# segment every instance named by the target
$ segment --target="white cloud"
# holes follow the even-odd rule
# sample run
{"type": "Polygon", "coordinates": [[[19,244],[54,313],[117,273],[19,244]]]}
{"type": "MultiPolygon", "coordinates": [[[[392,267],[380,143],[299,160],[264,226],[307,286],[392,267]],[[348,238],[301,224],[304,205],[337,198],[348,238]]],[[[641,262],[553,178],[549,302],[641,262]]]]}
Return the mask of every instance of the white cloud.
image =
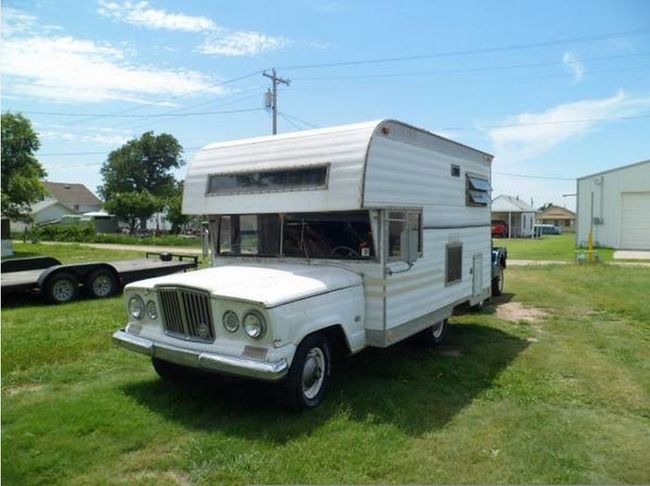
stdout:
{"type": "Polygon", "coordinates": [[[253,31],[231,31],[224,30],[214,35],[208,36],[199,47],[199,52],[211,55],[236,56],[252,56],[267,51],[278,49],[283,47],[290,43],[290,40],[283,37],[273,37],[253,31]]]}
{"type": "Polygon", "coordinates": [[[565,52],[563,56],[563,63],[570,69],[574,76],[574,84],[580,83],[584,76],[584,64],[578,60],[574,54],[570,52],[565,52]]]}
{"type": "Polygon", "coordinates": [[[318,12],[333,13],[339,13],[345,10],[345,9],[342,3],[337,1],[331,0],[307,0],[307,4],[313,9],[318,12]]]}
{"type": "Polygon", "coordinates": [[[132,2],[128,1],[121,3],[104,0],[99,1],[98,13],[107,17],[134,25],[151,29],[159,29],[192,32],[199,32],[213,30],[217,28],[215,22],[208,18],[203,16],[193,16],[177,13],[172,13],[165,10],[152,8],[148,1],[132,2]]]}
{"type": "Polygon", "coordinates": [[[508,117],[505,121],[491,128],[484,128],[493,145],[495,154],[500,160],[506,163],[535,157],[548,151],[565,141],[585,134],[599,124],[608,121],[601,119],[623,116],[630,116],[650,109],[650,97],[636,97],[620,92],[610,98],[590,99],[558,105],[539,113],[524,113],[508,117]]]}
{"type": "Polygon", "coordinates": [[[225,92],[223,88],[213,86],[215,82],[202,73],[183,69],[165,69],[132,63],[129,59],[131,53],[115,45],[76,38],[58,33],[30,34],[35,31],[40,32],[40,27],[33,18],[26,19],[19,11],[5,12],[4,19],[11,25],[17,22],[23,26],[22,30],[14,30],[3,39],[3,57],[2,61],[4,92],[14,95],[21,95],[56,101],[97,102],[112,100],[123,100],[135,102],[146,102],[149,96],[174,96],[201,90],[219,94],[225,92]]]}
{"type": "Polygon", "coordinates": [[[123,134],[99,131],[95,133],[87,133],[71,132],[59,130],[39,130],[38,133],[40,138],[44,140],[61,141],[80,143],[90,143],[117,146],[124,144],[133,137],[129,134],[123,134]]]}

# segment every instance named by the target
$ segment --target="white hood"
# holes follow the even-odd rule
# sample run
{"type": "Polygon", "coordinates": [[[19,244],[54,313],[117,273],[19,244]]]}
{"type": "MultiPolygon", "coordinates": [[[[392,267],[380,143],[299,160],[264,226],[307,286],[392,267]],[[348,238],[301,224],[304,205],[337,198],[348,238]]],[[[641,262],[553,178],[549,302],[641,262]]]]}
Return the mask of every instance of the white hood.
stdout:
{"type": "Polygon", "coordinates": [[[206,290],[215,296],[258,303],[266,307],[272,307],[296,300],[344,288],[361,285],[362,281],[360,276],[350,271],[336,267],[278,263],[274,265],[235,264],[179,274],[174,274],[140,281],[129,284],[126,288],[153,288],[157,286],[177,285],[206,290]]]}

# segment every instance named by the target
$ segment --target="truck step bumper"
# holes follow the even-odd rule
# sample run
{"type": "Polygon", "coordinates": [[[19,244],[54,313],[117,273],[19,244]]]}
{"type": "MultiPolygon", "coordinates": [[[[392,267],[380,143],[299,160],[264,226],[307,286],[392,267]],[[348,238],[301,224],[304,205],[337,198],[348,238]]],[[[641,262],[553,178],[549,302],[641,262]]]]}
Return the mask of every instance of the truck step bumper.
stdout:
{"type": "Polygon", "coordinates": [[[283,359],[275,362],[264,362],[212,353],[193,351],[164,343],[158,343],[148,339],[129,334],[122,329],[113,334],[113,342],[118,346],[128,350],[184,366],[225,374],[269,381],[277,381],[285,376],[289,367],[287,361],[283,359]]]}

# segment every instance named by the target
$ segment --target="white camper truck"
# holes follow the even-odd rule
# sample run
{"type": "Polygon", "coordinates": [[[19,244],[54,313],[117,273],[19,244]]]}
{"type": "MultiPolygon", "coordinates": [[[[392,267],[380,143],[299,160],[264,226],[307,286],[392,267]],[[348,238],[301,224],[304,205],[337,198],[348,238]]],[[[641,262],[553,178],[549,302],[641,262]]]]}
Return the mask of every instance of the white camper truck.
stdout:
{"type": "Polygon", "coordinates": [[[183,212],[208,217],[212,268],[128,284],[125,290],[129,324],[113,336],[119,346],[151,356],[156,370],[163,377],[175,377],[187,367],[269,381],[280,381],[288,405],[299,410],[320,404],[328,384],[331,355],[338,350],[353,354],[369,346],[386,347],[417,333],[426,341],[437,344],[445,335],[447,319],[458,304],[480,304],[503,287],[502,261],[493,282],[490,216],[491,155],[397,121],[387,120],[207,145],[190,164],[184,188],[183,212]]]}

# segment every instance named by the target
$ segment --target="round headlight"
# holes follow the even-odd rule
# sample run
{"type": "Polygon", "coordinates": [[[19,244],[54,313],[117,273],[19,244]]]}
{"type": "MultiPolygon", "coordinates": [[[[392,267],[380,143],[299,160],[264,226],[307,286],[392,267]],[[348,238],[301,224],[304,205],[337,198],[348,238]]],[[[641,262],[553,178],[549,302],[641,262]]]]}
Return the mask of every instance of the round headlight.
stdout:
{"type": "Polygon", "coordinates": [[[244,331],[249,337],[254,339],[258,339],[262,338],[266,330],[266,325],[263,316],[259,313],[255,311],[249,311],[245,316],[243,321],[244,331]]]}
{"type": "Polygon", "coordinates": [[[224,328],[230,332],[236,332],[239,327],[239,319],[236,313],[232,311],[226,311],[223,316],[222,320],[224,328]]]}
{"type": "Polygon", "coordinates": [[[130,315],[134,318],[140,320],[143,316],[145,308],[143,299],[139,295],[135,295],[131,297],[128,303],[128,310],[130,315]]]}
{"type": "Polygon", "coordinates": [[[157,306],[155,301],[151,300],[149,300],[146,305],[146,312],[149,318],[153,320],[157,319],[158,315],[158,311],[157,306]]]}

